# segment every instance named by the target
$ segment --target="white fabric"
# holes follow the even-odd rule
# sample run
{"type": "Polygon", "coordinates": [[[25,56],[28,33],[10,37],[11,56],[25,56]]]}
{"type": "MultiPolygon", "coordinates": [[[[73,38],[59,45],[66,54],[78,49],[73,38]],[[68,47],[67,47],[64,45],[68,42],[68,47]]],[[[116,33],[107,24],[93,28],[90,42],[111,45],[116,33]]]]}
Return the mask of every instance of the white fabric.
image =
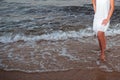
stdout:
{"type": "Polygon", "coordinates": [[[107,18],[109,12],[110,6],[110,0],[96,0],[96,12],[94,16],[93,25],[93,29],[97,34],[98,31],[102,31],[105,32],[106,31],[108,27],[110,22],[108,22],[108,24],[104,26],[103,24],[102,26],[102,21],[107,18]]]}

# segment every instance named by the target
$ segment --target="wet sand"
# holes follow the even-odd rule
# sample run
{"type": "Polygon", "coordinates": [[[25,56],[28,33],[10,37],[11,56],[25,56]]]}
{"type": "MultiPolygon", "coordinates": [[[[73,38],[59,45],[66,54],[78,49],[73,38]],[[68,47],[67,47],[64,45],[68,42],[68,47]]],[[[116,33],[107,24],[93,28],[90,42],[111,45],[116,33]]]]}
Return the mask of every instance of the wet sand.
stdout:
{"type": "Polygon", "coordinates": [[[0,70],[0,80],[119,80],[120,78],[120,73],[116,72],[105,72],[97,69],[91,70],[86,70],[76,69],[72,69],[74,70],[60,71],[56,72],[52,72],[36,73],[27,73],[15,71],[6,71],[0,70]]]}
{"type": "MultiPolygon", "coordinates": [[[[68,45],[68,49],[71,50],[73,49],[78,51],[78,58],[80,54],[81,56],[79,57],[83,58],[81,57],[85,58],[85,56],[87,61],[88,57],[94,57],[94,59],[92,58],[89,59],[89,62],[80,62],[72,61],[68,62],[65,58],[66,57],[57,56],[56,54],[56,58],[63,64],[64,61],[64,65],[68,66],[72,66],[74,68],[72,69],[61,71],[53,71],[39,72],[25,73],[27,72],[18,71],[12,70],[14,71],[8,71],[0,70],[0,80],[119,80],[120,78],[120,71],[119,73],[116,67],[117,65],[119,68],[119,57],[120,47],[118,46],[117,45],[111,48],[106,51],[107,61],[108,62],[101,62],[97,66],[96,61],[98,59],[98,55],[94,52],[93,54],[92,49],[96,51],[100,48],[94,44],[98,44],[97,43],[93,44],[85,43],[84,44],[79,42],[80,41],[69,39],[66,44],[68,45]],[[109,67],[110,67],[114,68],[112,70],[114,71],[106,71],[104,65],[102,68],[101,65],[103,65],[103,64],[109,67]],[[87,51],[85,47],[87,47],[88,50],[87,51]],[[89,69],[86,68],[88,65],[89,69]],[[81,44],[82,46],[82,47],[80,46],[81,44]],[[109,64],[110,62],[111,64],[111,65],[109,64]],[[93,47],[88,47],[91,46],[93,47]],[[93,67],[95,68],[92,68],[93,67]]],[[[19,68],[19,62],[14,64],[15,63],[8,63],[12,61],[9,61],[4,63],[14,66],[18,66],[19,68]]],[[[46,43],[46,41],[38,41],[37,44],[40,45],[42,44],[40,43],[46,43]]],[[[25,64],[21,64],[21,68],[26,68],[30,69],[30,68],[25,66],[25,64]]],[[[30,50],[28,46],[24,52],[24,53],[30,50]]],[[[109,37],[109,38],[111,41],[113,37],[109,37]]],[[[31,67],[33,68],[34,67],[31,63],[31,67]]],[[[17,44],[20,43],[22,42],[17,42],[17,44]]],[[[17,51],[20,51],[18,48],[17,51]]],[[[62,42],[64,41],[60,41],[58,42],[62,42]]],[[[16,44],[15,42],[13,45],[16,44]]],[[[87,39],[84,40],[87,41],[87,39]]],[[[52,43],[55,41],[51,42],[52,43]]],[[[53,47],[52,45],[51,48],[53,47]]],[[[41,60],[43,59],[38,59],[41,60]]],[[[53,67],[54,69],[54,64],[53,67]]],[[[89,38],[88,40],[90,40],[89,38]]],[[[24,46],[23,48],[25,48],[24,46]]],[[[109,43],[109,40],[108,41],[109,43]]],[[[15,46],[14,47],[15,49],[15,46]]]]}
{"type": "MultiPolygon", "coordinates": [[[[26,42],[22,41],[12,42],[14,43],[8,43],[6,44],[0,43],[0,50],[1,60],[3,57],[3,63],[6,65],[8,65],[8,69],[17,68],[23,70],[33,70],[33,71],[37,69],[45,70],[46,69],[63,69],[63,64],[64,66],[64,68],[73,68],[73,69],[62,71],[63,70],[59,71],[43,72],[28,73],[20,71],[3,71],[4,67],[1,71],[0,69],[0,80],[119,80],[120,78],[120,72],[116,72],[116,71],[120,71],[119,65],[120,61],[119,58],[120,60],[119,52],[120,54],[120,40],[119,42],[120,36],[119,38],[120,35],[116,35],[118,36],[110,37],[108,39],[108,43],[111,47],[112,48],[108,49],[106,53],[107,61],[108,62],[104,63],[97,64],[98,55],[98,51],[99,47],[98,48],[98,43],[94,42],[97,41],[93,38],[92,37],[88,38],[87,37],[82,39],[83,43],[81,41],[77,40],[70,39],[63,41],[46,41],[42,40],[35,42],[35,44],[26,45],[26,42]],[[32,64],[30,61],[31,60],[31,56],[29,56],[31,51],[34,51],[35,55],[33,55],[34,60],[32,64]],[[60,53],[62,51],[64,52],[63,46],[67,51],[68,52],[64,54],[70,53],[66,56],[62,55],[57,54],[60,53]],[[100,69],[103,67],[104,69],[104,64],[106,69],[106,67],[111,69],[112,67],[112,72],[107,72],[103,69],[100,69]],[[39,63],[40,61],[44,62],[45,69],[43,68],[39,68],[41,67],[39,63]],[[39,55],[40,51],[46,54],[42,55],[47,59],[45,59],[39,55]],[[51,65],[50,63],[55,62],[51,59],[55,58],[56,60],[56,64],[51,65]],[[69,55],[73,55],[73,62],[72,60],[71,60],[69,55]],[[9,51],[13,52],[12,55],[9,56],[9,51]],[[24,60],[23,62],[27,62],[22,64],[21,59],[25,59],[24,60]],[[87,66],[89,68],[94,67],[94,69],[86,69],[87,66]],[[50,53],[53,55],[49,55],[45,53],[50,53]],[[35,60],[37,62],[38,60],[38,63],[34,64],[35,60]],[[45,50],[46,47],[49,50],[45,50]],[[50,61],[48,65],[47,61],[50,61]],[[74,60],[74,58],[79,60],[74,60]],[[34,45],[33,47],[30,45],[34,45]],[[57,65],[60,64],[62,65],[57,65]],[[64,45],[63,43],[64,41],[64,45]],[[21,45],[22,43],[22,47],[21,45]],[[55,52],[54,50],[55,48],[55,52]]],[[[44,2],[37,0],[28,0],[30,1],[26,0],[7,0],[5,1],[11,2],[15,2],[22,3],[27,2],[31,4],[34,5],[39,4],[39,5],[44,3],[44,5],[53,5],[53,4],[50,0],[46,1],[47,2],[43,1],[44,2]]],[[[79,2],[72,3],[72,1],[68,3],[67,4],[68,1],[66,0],[66,2],[64,1],[58,2],[57,0],[54,4],[59,6],[68,6],[66,5],[73,6],[78,6],[84,4],[88,4],[87,2],[83,3],[77,3],[79,2]]],[[[84,2],[85,0],[79,0],[79,1],[84,2]]],[[[89,1],[90,0],[86,0],[87,1],[89,1]]],[[[115,0],[117,1],[119,0],[115,0]]]]}

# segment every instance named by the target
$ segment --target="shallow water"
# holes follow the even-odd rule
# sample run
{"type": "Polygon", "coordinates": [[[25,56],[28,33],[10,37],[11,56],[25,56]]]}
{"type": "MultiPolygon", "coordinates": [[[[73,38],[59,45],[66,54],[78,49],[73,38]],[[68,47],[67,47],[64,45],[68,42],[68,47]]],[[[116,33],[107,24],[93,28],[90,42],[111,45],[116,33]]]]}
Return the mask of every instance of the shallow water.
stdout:
{"type": "Polygon", "coordinates": [[[120,40],[119,42],[120,36],[119,38],[120,32],[120,15],[117,15],[120,13],[120,9],[118,5],[118,8],[117,6],[115,12],[111,20],[111,25],[106,34],[108,41],[108,45],[106,46],[110,49],[106,53],[109,61],[106,63],[102,63],[98,60],[99,54],[99,49],[97,40],[93,36],[95,35],[92,30],[93,10],[91,5],[87,4],[83,6],[58,6],[28,5],[28,3],[23,4],[23,3],[10,2],[0,1],[0,68],[6,70],[18,70],[26,72],[35,72],[56,71],[72,69],[80,68],[82,69],[86,68],[88,69],[97,68],[95,67],[102,69],[106,71],[120,71],[119,64],[119,59],[116,58],[120,58],[119,54],[120,40]],[[117,53],[115,54],[112,53],[117,53]]]}

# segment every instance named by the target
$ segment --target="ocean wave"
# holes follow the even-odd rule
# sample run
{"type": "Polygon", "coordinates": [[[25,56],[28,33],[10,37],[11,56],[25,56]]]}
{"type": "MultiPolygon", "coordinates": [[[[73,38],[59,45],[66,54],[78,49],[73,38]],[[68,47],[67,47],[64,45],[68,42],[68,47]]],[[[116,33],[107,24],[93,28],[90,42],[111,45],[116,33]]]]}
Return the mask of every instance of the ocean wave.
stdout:
{"type": "MultiPolygon", "coordinates": [[[[77,31],[72,30],[74,31],[60,31],[62,30],[55,31],[51,32],[53,33],[48,33],[40,35],[35,34],[37,35],[26,35],[22,33],[20,34],[11,34],[13,33],[9,34],[11,33],[7,34],[7,33],[4,35],[0,36],[0,42],[3,43],[15,42],[20,40],[27,41],[32,41],[47,40],[54,40],[52,41],[57,40],[63,40],[71,38],[79,38],[90,37],[96,34],[93,32],[91,27],[83,29],[81,29],[77,31]]],[[[107,33],[106,31],[106,36],[117,36],[115,35],[120,34],[120,28],[119,30],[120,24],[118,24],[108,29],[107,33]]]]}
{"type": "Polygon", "coordinates": [[[87,28],[86,30],[74,31],[65,31],[67,32],[62,31],[58,30],[60,31],[55,31],[51,33],[47,34],[37,35],[30,35],[26,36],[25,34],[13,34],[15,35],[11,34],[7,34],[6,32],[6,35],[0,36],[0,42],[3,43],[15,42],[20,40],[27,41],[32,41],[47,40],[64,40],[70,38],[79,38],[91,36],[94,34],[89,30],[92,28],[87,28]]]}

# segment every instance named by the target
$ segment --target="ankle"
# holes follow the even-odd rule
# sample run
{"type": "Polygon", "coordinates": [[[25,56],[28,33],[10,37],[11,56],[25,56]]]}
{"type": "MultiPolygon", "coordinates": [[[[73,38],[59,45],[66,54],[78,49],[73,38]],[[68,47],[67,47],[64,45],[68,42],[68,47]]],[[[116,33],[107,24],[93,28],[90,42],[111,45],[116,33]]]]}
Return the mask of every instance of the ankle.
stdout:
{"type": "Polygon", "coordinates": [[[104,54],[105,52],[106,51],[101,51],[101,54],[104,54]]]}

